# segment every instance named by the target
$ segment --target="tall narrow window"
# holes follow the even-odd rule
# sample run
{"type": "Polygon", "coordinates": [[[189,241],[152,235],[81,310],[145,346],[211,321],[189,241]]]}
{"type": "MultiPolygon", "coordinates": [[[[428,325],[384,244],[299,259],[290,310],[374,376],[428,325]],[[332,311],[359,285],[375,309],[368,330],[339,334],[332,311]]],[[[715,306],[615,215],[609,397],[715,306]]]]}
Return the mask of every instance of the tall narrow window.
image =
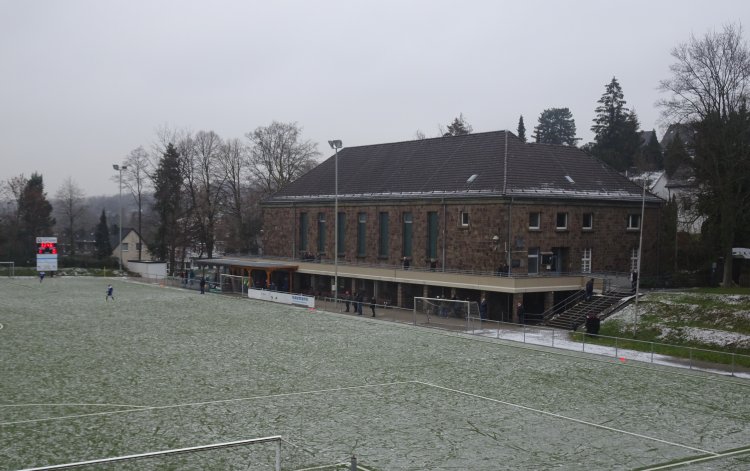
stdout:
{"type": "Polygon", "coordinates": [[[326,220],[325,213],[320,212],[322,213],[318,213],[318,250],[319,254],[324,254],[326,251],[326,220]]]}
{"type": "Polygon", "coordinates": [[[346,225],[346,216],[344,212],[339,212],[337,216],[338,218],[338,230],[337,237],[338,251],[338,255],[344,255],[346,251],[345,243],[346,225]]]}
{"type": "Polygon", "coordinates": [[[629,214],[628,217],[627,229],[630,230],[636,230],[640,228],[640,218],[641,220],[640,214],[629,214]]]}
{"type": "Polygon", "coordinates": [[[584,213],[582,216],[582,229],[585,230],[592,230],[593,228],[593,213],[584,213]]]}
{"type": "Polygon", "coordinates": [[[529,229],[533,230],[537,230],[540,229],[541,213],[539,212],[533,212],[529,213],[529,229]]]}
{"type": "Polygon", "coordinates": [[[381,258],[388,258],[389,254],[389,212],[379,212],[379,227],[378,250],[378,256],[381,258]]]}
{"type": "Polygon", "coordinates": [[[357,223],[357,256],[362,257],[366,256],[366,233],[367,213],[358,213],[357,223]]]}
{"type": "Polygon", "coordinates": [[[559,230],[566,230],[568,226],[568,213],[564,212],[559,212],[556,216],[556,229],[559,230]]]}
{"type": "Polygon", "coordinates": [[[300,213],[299,226],[299,250],[306,253],[309,249],[308,244],[308,227],[309,223],[308,218],[308,213],[304,212],[300,213]]]}
{"type": "Polygon", "coordinates": [[[460,226],[463,227],[468,227],[469,225],[469,213],[465,211],[461,211],[460,214],[460,226]]]}
{"type": "Polygon", "coordinates": [[[403,226],[402,230],[403,242],[403,256],[408,257],[412,257],[413,235],[413,218],[412,213],[406,211],[403,215],[403,226]]]}
{"type": "Polygon", "coordinates": [[[540,248],[530,248],[528,252],[528,274],[539,274],[539,258],[540,248]]]}
{"type": "Polygon", "coordinates": [[[639,261],[638,252],[638,248],[633,248],[631,251],[631,272],[638,272],[639,261]]]}
{"type": "Polygon", "coordinates": [[[437,259],[438,225],[438,212],[428,212],[427,215],[428,219],[427,230],[427,250],[426,255],[429,260],[437,259]]]}
{"type": "Polygon", "coordinates": [[[592,259],[592,248],[584,248],[583,250],[581,262],[581,269],[582,273],[591,273],[592,259]]]}

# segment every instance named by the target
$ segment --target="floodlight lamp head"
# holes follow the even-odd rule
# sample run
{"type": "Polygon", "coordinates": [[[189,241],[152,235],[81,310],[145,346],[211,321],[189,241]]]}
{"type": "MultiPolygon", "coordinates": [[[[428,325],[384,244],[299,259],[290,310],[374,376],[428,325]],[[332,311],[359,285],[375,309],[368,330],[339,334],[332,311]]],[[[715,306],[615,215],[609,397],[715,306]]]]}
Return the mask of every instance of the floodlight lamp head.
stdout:
{"type": "Polygon", "coordinates": [[[338,149],[342,147],[342,141],[340,140],[329,140],[328,142],[331,148],[334,149],[338,149]]]}
{"type": "Polygon", "coordinates": [[[117,171],[120,170],[119,166],[117,164],[113,164],[113,169],[117,171]]]}

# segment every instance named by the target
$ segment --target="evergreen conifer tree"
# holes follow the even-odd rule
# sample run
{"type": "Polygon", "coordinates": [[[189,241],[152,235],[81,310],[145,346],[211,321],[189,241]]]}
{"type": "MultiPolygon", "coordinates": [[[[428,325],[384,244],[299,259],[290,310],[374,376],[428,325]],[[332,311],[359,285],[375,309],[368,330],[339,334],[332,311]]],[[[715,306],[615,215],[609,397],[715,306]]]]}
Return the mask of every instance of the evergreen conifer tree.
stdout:
{"type": "Polygon", "coordinates": [[[574,146],[579,139],[575,137],[576,133],[576,125],[569,108],[551,108],[543,111],[540,115],[538,125],[534,128],[535,134],[532,138],[538,143],[574,146]]]}
{"type": "Polygon", "coordinates": [[[640,139],[638,135],[639,124],[635,112],[625,108],[626,102],[619,82],[614,76],[611,81],[605,88],[605,92],[598,101],[599,105],[595,110],[597,116],[591,129],[595,134],[595,144],[592,149],[592,154],[619,171],[623,171],[633,165],[635,155],[640,145],[640,139]]]}
{"type": "Polygon", "coordinates": [[[523,118],[522,114],[519,119],[517,130],[517,132],[518,138],[524,142],[526,142],[525,127],[523,119],[523,118]]]}
{"type": "Polygon", "coordinates": [[[100,219],[95,229],[95,255],[97,259],[102,259],[112,255],[112,251],[106,215],[104,209],[102,209],[100,219]]]}

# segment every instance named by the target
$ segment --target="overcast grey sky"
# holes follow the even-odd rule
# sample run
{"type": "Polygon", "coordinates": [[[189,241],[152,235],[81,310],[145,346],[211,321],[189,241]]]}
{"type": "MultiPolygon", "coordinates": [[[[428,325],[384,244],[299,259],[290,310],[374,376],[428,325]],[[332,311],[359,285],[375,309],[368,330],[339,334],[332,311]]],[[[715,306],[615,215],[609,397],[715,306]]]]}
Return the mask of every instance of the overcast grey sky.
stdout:
{"type": "Polygon", "coordinates": [[[0,105],[1,179],[41,172],[50,198],[69,175],[88,195],[117,194],[112,167],[137,146],[151,147],[157,127],[215,131],[223,138],[237,138],[272,121],[297,122],[304,128],[303,136],[317,142],[324,158],[331,154],[326,140],[338,138],[347,146],[411,140],[419,128],[430,138],[461,113],[477,132],[510,129],[513,133],[522,114],[529,136],[544,108],[570,107],[583,143],[592,140],[591,125],[598,99],[613,76],[618,78],[629,106],[635,108],[643,129],[662,132],[654,103],[660,96],[657,83],[668,76],[672,47],[732,21],[750,25],[750,0],[574,1],[241,1],[77,0],[55,1],[0,0],[0,105]]]}

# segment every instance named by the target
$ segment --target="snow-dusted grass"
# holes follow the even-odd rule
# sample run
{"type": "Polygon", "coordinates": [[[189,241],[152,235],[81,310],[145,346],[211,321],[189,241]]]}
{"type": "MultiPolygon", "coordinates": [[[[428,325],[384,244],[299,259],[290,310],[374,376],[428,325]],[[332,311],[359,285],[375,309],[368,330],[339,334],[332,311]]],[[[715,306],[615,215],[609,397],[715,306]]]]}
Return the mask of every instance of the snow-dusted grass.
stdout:
{"type": "Polygon", "coordinates": [[[602,327],[602,334],[616,336],[633,331],[633,326],[637,319],[641,339],[713,349],[722,349],[750,355],[750,295],[722,294],[715,294],[696,292],[654,292],[644,296],[638,304],[637,311],[635,304],[631,304],[605,321],[602,327]]]}
{"type": "MultiPolygon", "coordinates": [[[[362,465],[374,470],[629,469],[750,446],[750,382],[658,366],[648,366],[537,347],[260,302],[113,280],[116,301],[105,302],[105,278],[69,278],[0,280],[0,469],[13,469],[273,435],[284,436],[282,469],[289,470],[344,462],[354,453],[362,465]]],[[[242,449],[118,466],[111,469],[272,469],[273,450],[242,449]]],[[[744,469],[742,459],[730,459],[725,469],[744,469]]]]}

